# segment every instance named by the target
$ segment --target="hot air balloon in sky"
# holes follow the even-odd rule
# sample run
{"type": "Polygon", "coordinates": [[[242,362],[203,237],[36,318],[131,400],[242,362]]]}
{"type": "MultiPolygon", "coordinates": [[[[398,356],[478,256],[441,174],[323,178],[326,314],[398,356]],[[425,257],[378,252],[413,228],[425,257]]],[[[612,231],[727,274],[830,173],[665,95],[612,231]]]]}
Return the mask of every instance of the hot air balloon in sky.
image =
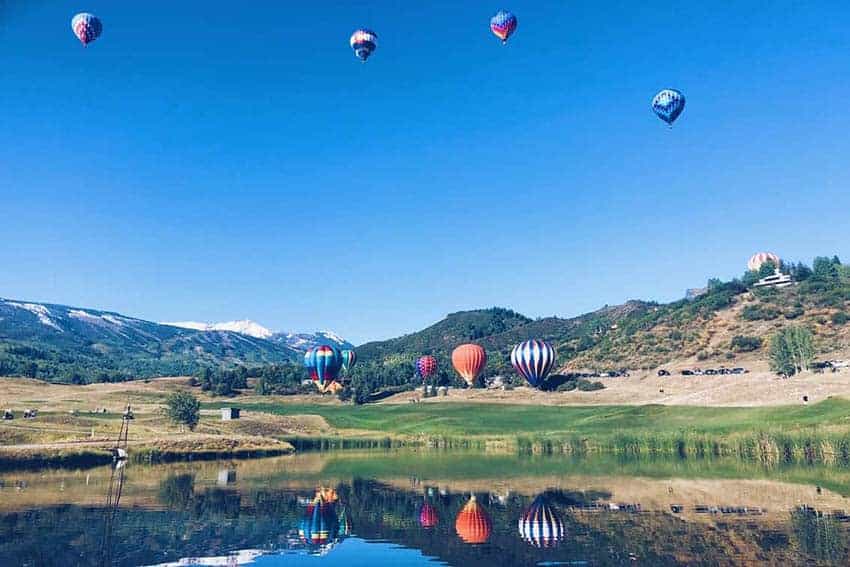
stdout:
{"type": "Polygon", "coordinates": [[[511,353],[511,363],[519,374],[525,378],[532,387],[539,388],[547,378],[556,361],[556,353],[554,348],[547,342],[540,340],[529,340],[515,346],[511,353]]]}
{"type": "Polygon", "coordinates": [[[357,359],[356,354],[354,350],[347,349],[341,351],[342,365],[342,369],[347,375],[356,363],[357,359]]]}
{"type": "Polygon", "coordinates": [[[759,271],[763,264],[769,261],[773,263],[776,268],[779,268],[781,261],[777,254],[769,252],[761,252],[753,255],[749,260],[747,266],[750,271],[759,271]]]}
{"type": "Polygon", "coordinates": [[[416,372],[424,381],[437,372],[437,362],[435,357],[428,355],[418,358],[415,363],[416,372]]]}
{"type": "Polygon", "coordinates": [[[428,529],[436,527],[439,522],[439,517],[437,511],[431,504],[426,501],[421,506],[419,510],[418,520],[421,527],[428,529]]]}
{"type": "Polygon", "coordinates": [[[517,19],[515,15],[505,10],[499,10],[490,20],[490,28],[493,34],[497,36],[501,41],[505,45],[509,37],[513,34],[517,27],[517,19]]]}
{"type": "Polygon", "coordinates": [[[315,381],[320,392],[329,391],[334,388],[333,384],[337,378],[342,365],[342,357],[339,350],[334,347],[327,345],[322,345],[317,347],[313,351],[313,358],[315,362],[315,381]]]}
{"type": "Polygon", "coordinates": [[[350,45],[356,55],[363,63],[370,57],[377,47],[377,35],[373,31],[366,29],[358,29],[350,36],[350,45]]]}
{"type": "Polygon", "coordinates": [[[481,346],[474,344],[465,344],[456,348],[452,353],[451,357],[453,366],[457,372],[467,383],[471,387],[474,383],[485,367],[487,362],[487,356],[485,351],[481,346]]]}
{"type": "Polygon", "coordinates": [[[102,32],[102,23],[95,15],[83,12],[76,15],[72,18],[71,27],[74,33],[81,43],[86,46],[100,36],[102,32]]]}
{"type": "Polygon", "coordinates": [[[673,89],[663,89],[654,96],[652,100],[652,109],[657,116],[671,126],[683,111],[685,106],[685,97],[680,91],[673,89]]]}
{"type": "Polygon", "coordinates": [[[460,511],[456,519],[455,526],[456,532],[463,541],[469,544],[482,544],[487,542],[491,533],[492,527],[492,522],[484,507],[477,502],[474,494],[467,503],[460,511]]]}
{"type": "Polygon", "coordinates": [[[526,542],[538,548],[547,548],[556,546],[564,537],[565,531],[563,522],[555,510],[548,505],[543,495],[539,495],[534,500],[529,508],[523,513],[518,522],[519,533],[526,542]]]}

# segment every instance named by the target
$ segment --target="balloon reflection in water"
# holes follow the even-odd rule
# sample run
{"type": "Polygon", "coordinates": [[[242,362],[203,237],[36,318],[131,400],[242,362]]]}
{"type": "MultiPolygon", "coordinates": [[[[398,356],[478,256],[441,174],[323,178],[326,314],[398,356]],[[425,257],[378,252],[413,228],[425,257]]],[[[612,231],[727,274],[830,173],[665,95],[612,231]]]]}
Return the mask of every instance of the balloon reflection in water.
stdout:
{"type": "Polygon", "coordinates": [[[563,539],[565,534],[564,523],[555,510],[548,505],[543,495],[538,495],[519,519],[518,526],[521,537],[530,544],[539,548],[547,548],[557,546],[563,539]]]}
{"type": "Polygon", "coordinates": [[[419,512],[418,520],[421,527],[428,529],[436,527],[439,522],[439,517],[437,511],[431,504],[426,501],[421,506],[419,512]]]}
{"type": "Polygon", "coordinates": [[[329,551],[341,540],[340,533],[340,522],[334,502],[325,500],[320,490],[307,508],[299,526],[299,536],[304,543],[318,553],[325,553],[329,551]]]}
{"type": "Polygon", "coordinates": [[[484,507],[477,502],[473,494],[467,503],[460,511],[456,519],[455,527],[457,533],[462,540],[469,544],[482,544],[487,542],[491,533],[492,527],[492,522],[484,507]]]}

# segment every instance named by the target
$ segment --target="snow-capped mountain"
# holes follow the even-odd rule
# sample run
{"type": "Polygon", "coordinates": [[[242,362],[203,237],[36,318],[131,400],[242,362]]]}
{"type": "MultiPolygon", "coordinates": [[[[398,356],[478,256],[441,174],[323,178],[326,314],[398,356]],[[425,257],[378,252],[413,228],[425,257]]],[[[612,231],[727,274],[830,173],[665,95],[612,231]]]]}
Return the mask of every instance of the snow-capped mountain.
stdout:
{"type": "Polygon", "coordinates": [[[204,323],[188,321],[184,322],[163,322],[160,324],[176,327],[201,331],[230,331],[257,338],[266,339],[271,338],[275,333],[259,324],[249,320],[241,320],[219,323],[204,323]]]}
{"type": "Polygon", "coordinates": [[[314,333],[277,333],[271,337],[272,341],[287,345],[289,347],[302,352],[320,345],[328,345],[343,349],[353,349],[354,347],[351,343],[338,335],[330,331],[321,331],[314,333]]]}

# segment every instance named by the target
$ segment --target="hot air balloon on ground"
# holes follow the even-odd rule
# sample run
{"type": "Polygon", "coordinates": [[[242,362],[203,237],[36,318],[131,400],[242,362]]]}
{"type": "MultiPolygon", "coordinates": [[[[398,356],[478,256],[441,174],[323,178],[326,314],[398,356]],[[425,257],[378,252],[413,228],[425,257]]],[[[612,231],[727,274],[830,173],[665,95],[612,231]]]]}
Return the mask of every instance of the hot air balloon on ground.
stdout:
{"type": "Polygon", "coordinates": [[[421,506],[419,510],[418,520],[421,527],[428,529],[436,527],[439,522],[439,517],[435,508],[429,503],[426,500],[421,506]]]}
{"type": "Polygon", "coordinates": [[[356,354],[354,350],[347,349],[341,351],[342,364],[341,368],[347,377],[353,367],[356,363],[357,359],[356,354]]]}
{"type": "Polygon", "coordinates": [[[315,358],[315,348],[309,348],[304,355],[304,366],[306,370],[307,370],[311,380],[316,381],[317,379],[316,373],[315,358]]]}
{"type": "Polygon", "coordinates": [[[493,34],[497,36],[501,40],[503,44],[506,44],[509,37],[513,34],[517,27],[517,19],[515,15],[505,10],[499,10],[490,20],[490,28],[493,34]]]}
{"type": "Polygon", "coordinates": [[[415,364],[416,370],[416,374],[425,381],[437,372],[437,362],[435,357],[428,355],[417,358],[415,364]]]}
{"type": "Polygon", "coordinates": [[[315,348],[312,355],[315,362],[315,381],[320,393],[331,392],[339,389],[336,380],[342,365],[342,357],[339,350],[334,347],[326,345],[322,345],[315,348]]]}
{"type": "Polygon", "coordinates": [[[675,122],[684,109],[685,105],[685,97],[680,91],[673,89],[663,89],[656,94],[652,100],[652,110],[656,115],[670,126],[675,122]]]}
{"type": "Polygon", "coordinates": [[[350,36],[350,45],[356,55],[363,63],[370,57],[377,47],[377,35],[373,31],[366,29],[358,29],[350,36]]]}
{"type": "Polygon", "coordinates": [[[460,511],[456,519],[455,526],[456,532],[463,541],[469,544],[482,544],[487,542],[491,533],[492,527],[492,523],[490,518],[486,511],[476,500],[473,494],[467,503],[460,511]]]}
{"type": "Polygon", "coordinates": [[[102,22],[93,14],[84,12],[77,14],[72,18],[71,25],[72,30],[81,43],[85,46],[98,38],[102,32],[102,22]]]}
{"type": "Polygon", "coordinates": [[[554,348],[547,342],[540,340],[529,340],[515,346],[511,353],[511,363],[519,374],[525,378],[532,387],[538,388],[544,383],[556,361],[556,353],[554,348]]]}
{"type": "Polygon", "coordinates": [[[518,522],[519,533],[524,540],[535,547],[542,548],[554,547],[563,540],[565,531],[563,522],[555,510],[548,505],[543,495],[538,495],[528,509],[523,513],[518,522]]]}
{"type": "Polygon", "coordinates": [[[480,346],[472,343],[459,346],[452,353],[451,357],[453,366],[457,372],[467,383],[470,387],[473,386],[478,377],[485,368],[487,361],[487,356],[485,350],[480,346]]]}
{"type": "Polygon", "coordinates": [[[749,270],[758,272],[761,269],[762,265],[769,261],[773,263],[776,268],[780,268],[781,260],[776,254],[769,252],[761,252],[753,255],[749,260],[747,266],[749,270]]]}

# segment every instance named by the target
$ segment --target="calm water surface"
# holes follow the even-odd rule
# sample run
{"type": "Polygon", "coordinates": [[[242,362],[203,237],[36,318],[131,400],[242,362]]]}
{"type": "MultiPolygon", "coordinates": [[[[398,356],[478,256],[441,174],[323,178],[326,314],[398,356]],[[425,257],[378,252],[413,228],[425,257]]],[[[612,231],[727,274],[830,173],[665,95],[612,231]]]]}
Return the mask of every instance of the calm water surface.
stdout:
{"type": "Polygon", "coordinates": [[[850,564],[850,470],[817,468],[766,469],[738,462],[575,460],[564,457],[501,456],[471,453],[339,452],[250,461],[147,466],[130,464],[116,472],[109,467],[79,471],[55,470],[0,473],[0,565],[322,565],[459,565],[843,565],[850,564]]]}

